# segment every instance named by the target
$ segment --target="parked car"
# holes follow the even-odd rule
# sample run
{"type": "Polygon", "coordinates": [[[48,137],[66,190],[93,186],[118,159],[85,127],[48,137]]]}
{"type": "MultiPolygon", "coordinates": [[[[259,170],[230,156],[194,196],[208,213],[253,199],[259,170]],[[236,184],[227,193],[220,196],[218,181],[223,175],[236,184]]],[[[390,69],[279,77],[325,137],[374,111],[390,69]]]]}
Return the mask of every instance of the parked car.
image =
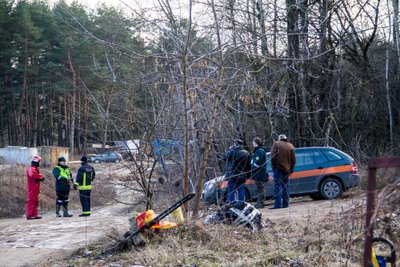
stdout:
{"type": "Polygon", "coordinates": [[[113,162],[117,163],[122,161],[123,159],[120,153],[116,152],[105,152],[91,157],[90,160],[91,162],[96,163],[113,162]]]}
{"type": "MultiPolygon", "coordinates": [[[[339,198],[345,190],[347,190],[360,184],[360,178],[357,165],[352,157],[341,151],[332,147],[307,147],[305,148],[295,148],[296,160],[296,165],[293,173],[289,177],[289,188],[290,196],[310,195],[312,199],[332,199],[339,198]]],[[[223,175],[205,183],[203,189],[201,198],[203,202],[211,204],[214,203],[221,203],[226,201],[227,186],[228,182],[223,175]]],[[[245,184],[245,189],[246,201],[251,201],[256,199],[256,188],[254,180],[248,179],[245,184]]],[[[265,182],[265,192],[267,198],[273,198],[273,182],[265,182]]],[[[272,169],[270,159],[270,153],[267,153],[267,171],[266,175],[273,177],[272,169]]]]}

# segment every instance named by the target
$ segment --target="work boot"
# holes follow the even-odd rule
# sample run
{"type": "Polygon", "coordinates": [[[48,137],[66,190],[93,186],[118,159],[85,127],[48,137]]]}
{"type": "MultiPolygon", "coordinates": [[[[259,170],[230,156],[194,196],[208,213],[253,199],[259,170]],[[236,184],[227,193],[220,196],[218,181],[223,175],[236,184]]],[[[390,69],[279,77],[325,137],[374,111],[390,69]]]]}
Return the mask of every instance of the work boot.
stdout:
{"type": "Polygon", "coordinates": [[[26,219],[28,220],[32,220],[41,219],[43,218],[40,216],[36,217],[32,217],[26,219]]]}
{"type": "Polygon", "coordinates": [[[57,205],[56,208],[56,217],[62,217],[60,213],[60,205],[57,205]]]}
{"type": "Polygon", "coordinates": [[[73,215],[68,213],[68,211],[64,211],[63,216],[64,217],[72,217],[73,215]]]}
{"type": "Polygon", "coordinates": [[[68,210],[65,210],[63,214],[63,217],[72,217],[73,215],[68,213],[68,210]]]}

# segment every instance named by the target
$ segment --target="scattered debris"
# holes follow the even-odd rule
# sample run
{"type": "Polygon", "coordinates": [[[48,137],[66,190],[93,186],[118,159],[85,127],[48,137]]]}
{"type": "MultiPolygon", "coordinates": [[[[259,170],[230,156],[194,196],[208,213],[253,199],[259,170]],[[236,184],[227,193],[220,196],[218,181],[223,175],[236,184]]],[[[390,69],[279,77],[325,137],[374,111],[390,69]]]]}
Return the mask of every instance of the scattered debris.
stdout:
{"type": "Polygon", "coordinates": [[[138,215],[135,220],[131,220],[131,226],[130,231],[124,234],[124,239],[120,240],[114,245],[106,250],[104,254],[112,253],[118,251],[122,251],[126,250],[132,246],[137,246],[144,245],[145,241],[140,234],[150,229],[168,229],[177,225],[171,222],[162,222],[162,220],[182,206],[185,203],[194,197],[196,193],[191,193],[181,199],[161,213],[156,216],[153,210],[149,210],[138,215]]]}
{"type": "Polygon", "coordinates": [[[253,231],[259,231],[263,226],[262,216],[261,212],[252,205],[246,202],[240,201],[235,201],[235,202],[222,206],[219,210],[212,214],[207,217],[204,222],[206,224],[224,223],[241,226],[251,229],[253,231]]]}

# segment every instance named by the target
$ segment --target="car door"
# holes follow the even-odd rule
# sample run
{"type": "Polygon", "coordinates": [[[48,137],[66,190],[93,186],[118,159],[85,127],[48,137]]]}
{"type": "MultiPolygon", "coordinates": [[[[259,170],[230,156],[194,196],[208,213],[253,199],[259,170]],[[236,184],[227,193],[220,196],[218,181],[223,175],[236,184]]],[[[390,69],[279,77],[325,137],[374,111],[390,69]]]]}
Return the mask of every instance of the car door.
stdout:
{"type": "Polygon", "coordinates": [[[329,166],[329,163],[323,153],[318,148],[313,148],[313,149],[297,151],[296,156],[297,165],[296,163],[295,173],[291,174],[291,180],[293,185],[293,189],[296,194],[301,194],[314,192],[318,192],[318,186],[322,176],[323,178],[329,166]]]}
{"type": "Polygon", "coordinates": [[[117,157],[116,153],[110,153],[110,158],[109,156],[110,162],[115,162],[117,160],[118,156],[117,157]]]}
{"type": "Polygon", "coordinates": [[[289,186],[290,194],[301,194],[313,190],[313,185],[316,179],[314,171],[316,169],[315,160],[315,149],[295,149],[296,159],[296,165],[294,171],[294,173],[290,175],[289,180],[289,186]]]}
{"type": "Polygon", "coordinates": [[[113,157],[114,153],[108,153],[107,158],[107,162],[113,162],[113,161],[114,155],[113,157]]]}

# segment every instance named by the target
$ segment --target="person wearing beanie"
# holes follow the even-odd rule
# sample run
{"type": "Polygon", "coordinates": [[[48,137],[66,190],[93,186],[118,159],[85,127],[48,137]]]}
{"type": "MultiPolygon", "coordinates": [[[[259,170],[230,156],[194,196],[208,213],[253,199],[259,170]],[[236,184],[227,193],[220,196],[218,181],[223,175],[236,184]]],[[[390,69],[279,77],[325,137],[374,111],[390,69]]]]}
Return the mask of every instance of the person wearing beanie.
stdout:
{"type": "Polygon", "coordinates": [[[291,143],[288,142],[286,135],[282,134],[278,136],[278,141],[274,142],[270,153],[272,169],[273,169],[274,183],[274,206],[270,209],[288,208],[289,204],[289,175],[293,173],[296,162],[294,147],[291,143]]]}
{"type": "Polygon", "coordinates": [[[259,137],[255,137],[253,140],[254,151],[252,156],[251,165],[251,178],[255,181],[256,189],[257,201],[254,207],[258,209],[265,207],[263,202],[265,198],[265,194],[264,183],[267,182],[268,178],[266,163],[266,149],[262,146],[262,142],[259,137]]]}
{"type": "Polygon", "coordinates": [[[71,217],[74,215],[69,214],[68,210],[69,194],[71,185],[73,182],[73,178],[68,166],[66,164],[66,159],[63,157],[59,157],[57,166],[53,167],[53,175],[56,181],[55,183],[57,199],[56,200],[56,217],[61,217],[60,210],[62,205],[63,209],[63,217],[71,217]]]}
{"type": "Polygon", "coordinates": [[[76,178],[76,180],[73,187],[75,190],[79,190],[79,194],[80,200],[82,207],[82,214],[78,215],[81,217],[88,216],[90,216],[91,213],[90,208],[90,197],[92,186],[92,182],[95,178],[95,172],[94,168],[87,163],[88,160],[86,156],[82,156],[81,159],[81,166],[78,170],[76,178]]]}
{"type": "Polygon", "coordinates": [[[251,169],[250,160],[250,156],[249,152],[243,149],[243,141],[240,139],[235,139],[232,146],[225,152],[223,159],[225,162],[225,176],[228,181],[227,202],[231,203],[235,201],[235,196],[236,192],[239,201],[245,201],[244,183],[245,183],[247,178],[250,178],[250,167],[251,169]]]}
{"type": "Polygon", "coordinates": [[[26,216],[27,220],[41,219],[42,217],[38,216],[38,199],[40,191],[40,182],[46,180],[40,172],[39,168],[39,164],[41,160],[41,156],[36,155],[32,157],[31,165],[27,171],[27,193],[26,212],[26,216]]]}

